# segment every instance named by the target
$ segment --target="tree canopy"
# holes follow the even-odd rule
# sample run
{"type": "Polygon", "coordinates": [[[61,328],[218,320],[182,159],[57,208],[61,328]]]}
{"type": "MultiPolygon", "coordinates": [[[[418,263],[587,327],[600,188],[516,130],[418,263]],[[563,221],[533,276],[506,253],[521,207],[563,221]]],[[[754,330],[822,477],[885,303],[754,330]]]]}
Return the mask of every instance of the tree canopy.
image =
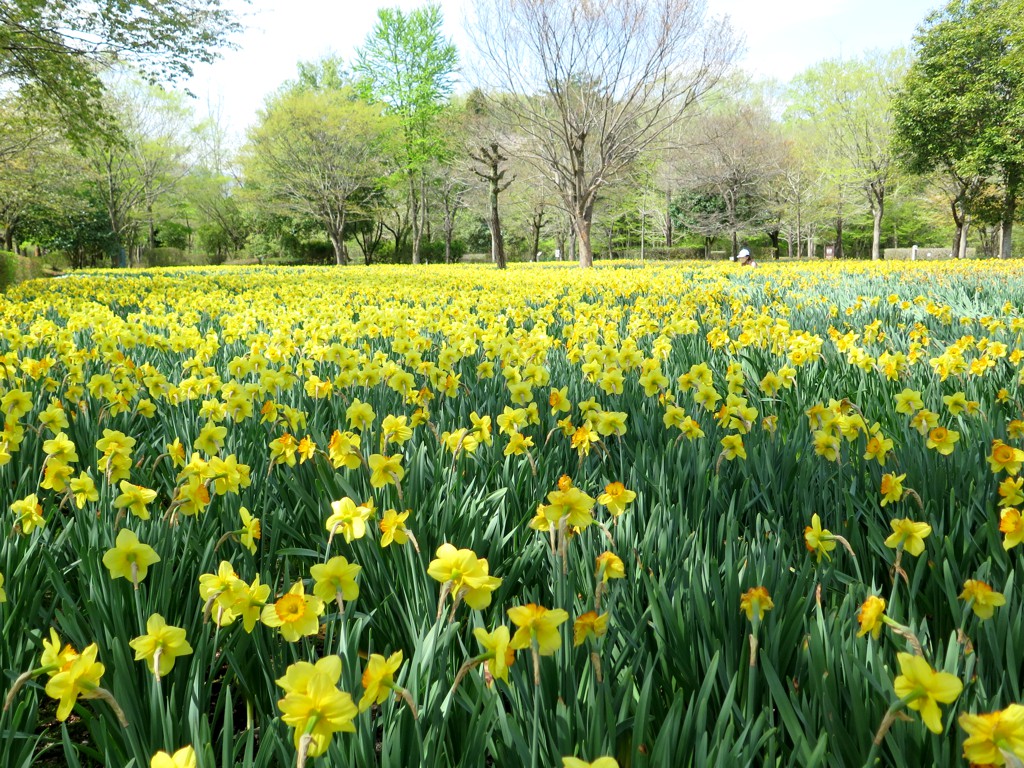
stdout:
{"type": "Polygon", "coordinates": [[[438,120],[451,93],[458,60],[456,48],[441,34],[442,18],[439,6],[429,5],[406,14],[399,9],[382,9],[378,15],[378,22],[360,50],[354,70],[361,81],[362,95],[385,106],[385,111],[397,119],[402,139],[400,163],[408,181],[413,263],[419,263],[421,242],[426,223],[426,185],[423,168],[443,150],[444,137],[437,129],[438,120]]]}
{"type": "Polygon", "coordinates": [[[241,159],[252,192],[283,214],[308,217],[324,227],[332,244],[336,263],[347,261],[344,244],[347,228],[353,215],[361,212],[359,202],[388,173],[383,159],[387,154],[387,143],[392,135],[391,124],[378,107],[359,100],[354,89],[350,86],[313,88],[298,87],[270,99],[258,123],[251,131],[241,159]]]}
{"type": "Polygon", "coordinates": [[[954,204],[970,207],[971,190],[981,190],[983,178],[998,174],[1003,189],[1002,256],[1010,255],[1013,220],[1024,167],[1024,58],[1020,52],[1024,42],[1024,0],[953,0],[927,17],[916,38],[917,54],[894,104],[897,147],[906,166],[916,172],[944,171],[957,179],[959,192],[954,204]]]}
{"type": "Polygon", "coordinates": [[[103,114],[99,98],[103,89],[97,70],[114,62],[131,65],[152,81],[172,81],[191,74],[193,63],[212,61],[240,27],[232,12],[223,7],[221,0],[170,0],[159,2],[116,0],[5,0],[0,6],[0,78],[24,87],[51,101],[61,114],[83,129],[96,126],[103,114]]]}

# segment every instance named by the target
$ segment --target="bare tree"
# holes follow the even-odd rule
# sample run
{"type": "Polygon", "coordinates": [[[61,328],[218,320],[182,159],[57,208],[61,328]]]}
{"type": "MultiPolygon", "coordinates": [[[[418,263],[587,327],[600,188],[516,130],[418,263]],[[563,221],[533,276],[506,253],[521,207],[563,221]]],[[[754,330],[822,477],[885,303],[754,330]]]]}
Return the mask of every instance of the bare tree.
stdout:
{"type": "Polygon", "coordinates": [[[480,147],[476,153],[472,153],[471,158],[480,166],[474,169],[474,173],[488,184],[489,198],[489,210],[488,225],[491,233],[492,247],[492,259],[499,269],[506,269],[503,234],[501,230],[498,205],[499,194],[507,189],[514,179],[503,181],[508,169],[501,167],[509,160],[501,151],[498,143],[494,142],[489,146],[480,147]]]}
{"type": "Polygon", "coordinates": [[[590,235],[595,203],[602,188],[624,174],[641,154],[654,147],[681,115],[716,83],[734,59],[739,46],[726,20],[706,19],[704,0],[486,0],[479,4],[473,32],[483,60],[479,71],[501,108],[532,141],[533,160],[559,192],[570,215],[579,250],[580,267],[594,264],[590,235]]]}
{"type": "Polygon", "coordinates": [[[739,252],[739,236],[763,229],[772,238],[773,246],[778,249],[777,206],[772,199],[784,146],[771,119],[767,106],[756,99],[748,85],[734,97],[723,99],[693,121],[685,139],[686,148],[676,156],[676,184],[682,191],[693,193],[691,200],[699,206],[713,198],[721,201],[720,224],[731,237],[731,256],[739,252]]]}
{"type": "Polygon", "coordinates": [[[466,208],[466,197],[468,186],[465,181],[456,173],[452,167],[446,167],[436,182],[438,197],[440,201],[443,216],[442,223],[442,229],[445,245],[445,263],[453,263],[452,247],[457,217],[460,211],[466,208]]]}

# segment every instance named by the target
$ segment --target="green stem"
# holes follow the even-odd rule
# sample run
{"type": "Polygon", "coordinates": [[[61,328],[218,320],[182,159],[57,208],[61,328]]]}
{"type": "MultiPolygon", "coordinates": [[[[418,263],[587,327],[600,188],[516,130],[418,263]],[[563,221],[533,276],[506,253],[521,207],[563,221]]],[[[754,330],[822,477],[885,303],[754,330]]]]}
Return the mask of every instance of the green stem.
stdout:
{"type": "Polygon", "coordinates": [[[901,543],[897,546],[893,569],[893,582],[889,600],[886,606],[891,610],[893,605],[900,576],[899,575],[899,571],[901,567],[903,548],[903,544],[901,543]]]}
{"type": "MultiPolygon", "coordinates": [[[[541,690],[539,685],[534,685],[533,688],[534,701],[532,727],[531,742],[531,768],[539,768],[539,738],[540,706],[541,690]]],[[[533,652],[537,654],[537,643],[535,639],[533,641],[533,652]]]]}
{"type": "Polygon", "coordinates": [[[883,742],[892,724],[895,720],[896,713],[902,709],[909,703],[923,695],[921,692],[916,691],[903,698],[893,703],[886,712],[873,740],[864,768],[870,768],[874,765],[883,742]]]}

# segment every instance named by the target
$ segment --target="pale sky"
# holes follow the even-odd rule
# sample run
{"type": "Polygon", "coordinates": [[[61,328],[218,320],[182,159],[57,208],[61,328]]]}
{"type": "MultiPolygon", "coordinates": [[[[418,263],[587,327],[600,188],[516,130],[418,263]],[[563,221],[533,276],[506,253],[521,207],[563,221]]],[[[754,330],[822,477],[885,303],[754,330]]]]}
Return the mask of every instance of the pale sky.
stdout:
{"type": "MultiPolygon", "coordinates": [[[[201,115],[207,113],[207,104],[219,104],[223,122],[238,136],[252,123],[266,95],[295,74],[297,61],[314,59],[331,52],[350,62],[374,26],[379,7],[399,7],[407,11],[425,5],[425,0],[255,0],[246,6],[237,0],[226,0],[226,5],[241,8],[248,29],[236,39],[240,49],[226,52],[217,63],[197,67],[195,77],[186,84],[196,95],[196,112],[201,115]]],[[[728,15],[747,45],[740,65],[756,78],[774,78],[784,82],[820,60],[839,57],[853,58],[870,49],[887,49],[910,44],[913,33],[928,12],[944,4],[945,0],[707,0],[710,15],[728,15]]],[[[447,34],[464,56],[474,49],[463,23],[474,0],[440,0],[447,34]]]]}

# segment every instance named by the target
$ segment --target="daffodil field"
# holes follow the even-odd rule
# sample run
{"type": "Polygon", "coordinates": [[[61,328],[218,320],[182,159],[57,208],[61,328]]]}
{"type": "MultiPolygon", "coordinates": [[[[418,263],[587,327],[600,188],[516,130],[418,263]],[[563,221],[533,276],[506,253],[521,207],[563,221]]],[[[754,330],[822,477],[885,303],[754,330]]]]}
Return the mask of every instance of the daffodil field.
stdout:
{"type": "Polygon", "coordinates": [[[824,766],[1019,765],[1024,758],[1024,607],[1020,582],[1024,532],[1024,268],[1018,261],[944,263],[618,266],[586,271],[554,265],[515,266],[505,274],[485,267],[243,268],[83,274],[21,285],[0,298],[0,516],[0,661],[5,699],[0,724],[0,764],[7,766],[587,766],[824,766]]]}

